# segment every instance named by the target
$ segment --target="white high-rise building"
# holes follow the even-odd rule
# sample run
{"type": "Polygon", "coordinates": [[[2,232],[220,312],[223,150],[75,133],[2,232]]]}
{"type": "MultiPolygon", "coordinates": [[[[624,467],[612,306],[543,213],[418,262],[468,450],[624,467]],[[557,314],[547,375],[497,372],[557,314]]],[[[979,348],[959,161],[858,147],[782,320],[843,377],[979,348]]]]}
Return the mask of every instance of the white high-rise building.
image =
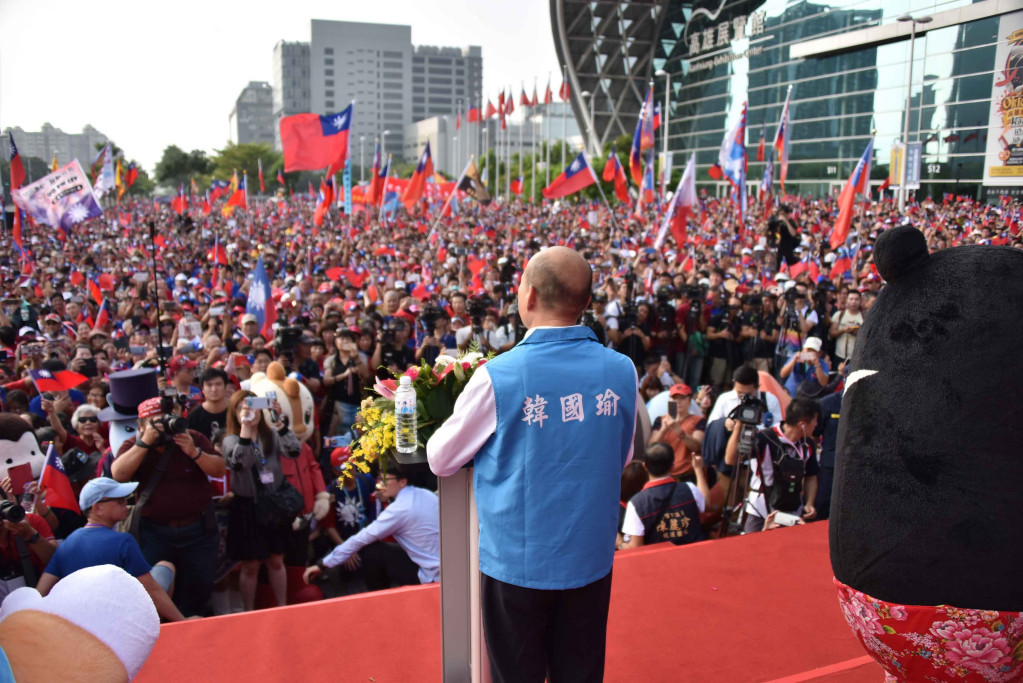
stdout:
{"type": "Polygon", "coordinates": [[[366,146],[371,149],[371,140],[380,136],[385,151],[401,157],[405,124],[412,122],[412,60],[411,27],[407,26],[313,20],[311,29],[310,62],[311,111],[320,114],[329,114],[342,110],[354,100],[356,104],[349,139],[353,150],[361,135],[365,137],[366,146]]]}
{"type": "Polygon", "coordinates": [[[282,117],[311,111],[310,104],[310,68],[309,57],[310,45],[306,42],[294,42],[280,41],[274,46],[272,75],[271,79],[273,128],[274,142],[276,149],[281,150],[279,123],[282,117]]]}
{"type": "Polygon", "coordinates": [[[368,164],[375,139],[381,138],[383,150],[398,159],[415,159],[406,155],[405,134],[413,122],[437,116],[449,116],[452,122],[460,105],[463,118],[470,102],[479,102],[482,84],[482,50],[478,45],[463,48],[426,46],[412,47],[410,26],[319,20],[312,20],[310,42],[279,42],[274,50],[274,67],[272,79],[275,144],[280,150],[279,121],[282,116],[308,112],[324,115],[339,112],[355,100],[355,108],[350,135],[352,158],[358,166],[358,144],[365,149],[368,164]]]}
{"type": "Polygon", "coordinates": [[[107,136],[97,130],[90,125],[86,125],[80,133],[67,133],[45,122],[39,132],[30,132],[17,127],[8,128],[4,130],[2,142],[0,148],[5,159],[9,158],[8,131],[12,131],[16,145],[22,158],[33,157],[43,160],[49,166],[55,152],[59,163],[63,165],[77,158],[86,171],[98,153],[95,147],[99,144],[105,144],[108,140],[107,136]]]}

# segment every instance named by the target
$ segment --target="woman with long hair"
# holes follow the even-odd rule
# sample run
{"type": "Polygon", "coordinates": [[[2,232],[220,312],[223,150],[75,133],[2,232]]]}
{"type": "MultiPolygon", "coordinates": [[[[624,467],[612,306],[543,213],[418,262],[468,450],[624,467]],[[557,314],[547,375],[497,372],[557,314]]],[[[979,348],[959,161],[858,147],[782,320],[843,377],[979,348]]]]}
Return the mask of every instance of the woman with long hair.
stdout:
{"type": "Polygon", "coordinates": [[[256,395],[249,391],[237,391],[231,397],[228,405],[225,434],[222,441],[222,450],[231,473],[231,487],[233,494],[228,515],[227,552],[230,557],[239,561],[239,586],[245,611],[253,610],[260,563],[266,564],[271,587],[278,605],[283,606],[286,601],[287,578],[283,558],[291,531],[291,520],[276,527],[267,527],[257,519],[254,507],[259,486],[274,490],[284,481],[281,465],[281,457],[298,458],[302,446],[289,427],[283,424],[280,406],[276,404],[273,411],[263,411],[248,407],[245,399],[256,395]],[[271,416],[278,420],[271,424],[271,416]]]}

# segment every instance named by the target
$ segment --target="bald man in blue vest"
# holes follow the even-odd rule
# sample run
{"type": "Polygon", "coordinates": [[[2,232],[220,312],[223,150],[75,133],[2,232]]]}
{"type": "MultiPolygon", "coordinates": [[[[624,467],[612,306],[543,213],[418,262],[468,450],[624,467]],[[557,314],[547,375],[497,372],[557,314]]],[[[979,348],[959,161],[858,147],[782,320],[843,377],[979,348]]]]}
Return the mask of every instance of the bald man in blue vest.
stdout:
{"type": "Polygon", "coordinates": [[[590,300],[592,276],[588,263],[577,251],[553,246],[530,259],[518,290],[518,311],[529,332],[518,345],[477,370],[456,402],[453,414],[426,444],[431,468],[439,476],[450,475],[472,460],[479,525],[479,549],[483,621],[492,678],[496,683],[598,681],[603,679],[606,630],[622,470],[632,456],[639,380],[630,359],[600,345],[590,328],[576,324],[590,300]]]}

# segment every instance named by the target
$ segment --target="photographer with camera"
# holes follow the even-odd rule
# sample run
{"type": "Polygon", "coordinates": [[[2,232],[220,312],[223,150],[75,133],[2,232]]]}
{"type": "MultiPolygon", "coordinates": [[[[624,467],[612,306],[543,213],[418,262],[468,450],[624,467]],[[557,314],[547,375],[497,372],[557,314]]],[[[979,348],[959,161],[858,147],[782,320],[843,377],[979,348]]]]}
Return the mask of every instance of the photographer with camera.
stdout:
{"type": "Polygon", "coordinates": [[[204,615],[212,588],[219,538],[214,512],[211,487],[207,477],[223,477],[226,470],[224,459],[201,433],[187,429],[185,421],[175,411],[179,409],[173,397],[163,396],[144,400],[138,406],[138,436],[124,442],[111,466],[112,478],[121,482],[138,481],[140,493],[135,514],[139,516],[137,536],[144,555],[150,564],[165,560],[172,562],[178,570],[178,584],[174,601],[185,616],[204,615]]]}
{"type": "Polygon", "coordinates": [[[773,295],[748,295],[743,303],[744,309],[741,319],[741,336],[744,341],[744,359],[759,371],[771,372],[774,355],[774,349],[779,335],[775,320],[774,299],[773,295]]]}
{"type": "Polygon", "coordinates": [[[382,323],[377,333],[377,342],[370,363],[371,368],[385,367],[395,374],[401,374],[411,365],[415,363],[415,350],[407,345],[409,337],[409,326],[403,318],[395,317],[382,323]]]}
{"type": "MultiPolygon", "coordinates": [[[[750,470],[748,491],[744,503],[745,522],[744,533],[763,531],[766,517],[772,512],[781,512],[808,520],[814,519],[816,515],[814,504],[817,488],[818,465],[813,434],[819,418],[820,408],[816,400],[798,396],[789,403],[783,424],[757,431],[752,456],[749,463],[750,470]]],[[[734,429],[726,447],[722,476],[734,477],[739,459],[739,443],[740,429],[734,429]]]]}
{"type": "Polygon", "coordinates": [[[795,254],[795,248],[800,245],[799,231],[791,216],[791,208],[785,204],[780,204],[776,215],[771,217],[768,222],[769,236],[777,245],[777,256],[775,272],[780,271],[783,262],[792,267],[799,259],[795,254]]]}
{"type": "Polygon", "coordinates": [[[833,313],[830,323],[829,334],[835,345],[834,356],[836,364],[850,359],[854,349],[858,333],[864,321],[864,317],[861,305],[861,296],[859,291],[852,289],[846,295],[844,309],[833,313]]]}
{"type": "Polygon", "coordinates": [[[808,337],[805,342],[802,351],[792,357],[780,371],[780,377],[784,382],[784,386],[791,396],[795,397],[802,384],[807,383],[803,391],[819,391],[828,384],[829,364],[822,354],[822,340],[817,337],[808,337]]]}
{"type": "Polygon", "coordinates": [[[659,355],[673,359],[679,342],[679,326],[676,321],[677,310],[673,302],[675,294],[674,288],[669,284],[658,286],[655,295],[655,301],[652,311],[652,339],[651,350],[659,355]]]}
{"type": "Polygon", "coordinates": [[[450,333],[450,316],[443,310],[431,304],[425,307],[419,318],[422,329],[418,335],[415,362],[423,360],[432,365],[444,349],[455,348],[457,344],[455,336],[450,333]]]}
{"type": "Polygon", "coordinates": [[[736,360],[740,357],[738,341],[741,330],[741,313],[739,299],[722,294],[719,298],[717,307],[712,313],[708,324],[706,337],[710,340],[709,353],[711,359],[710,376],[710,383],[716,387],[724,387],[729,368],[737,366],[736,360]]]}
{"type": "Polygon", "coordinates": [[[779,372],[788,362],[790,358],[800,352],[806,337],[818,322],[817,312],[811,308],[808,301],[806,284],[789,282],[785,286],[785,291],[776,320],[779,330],[775,359],[775,371],[779,372]]]}
{"type": "Polygon", "coordinates": [[[232,498],[230,502],[227,536],[227,553],[231,558],[240,562],[239,586],[245,611],[254,609],[257,581],[260,565],[265,563],[270,584],[278,606],[285,605],[287,579],[283,559],[291,533],[293,519],[283,519],[272,525],[258,515],[257,502],[261,488],[274,492],[284,485],[295,491],[285,480],[281,465],[283,458],[297,459],[300,455],[301,444],[285,422],[279,403],[274,398],[270,411],[248,406],[249,400],[257,398],[251,391],[237,391],[230,398],[227,413],[227,426],[222,444],[225,459],[232,471],[232,498]]]}
{"type": "Polygon", "coordinates": [[[338,428],[338,433],[345,434],[355,422],[360,405],[363,385],[370,379],[371,375],[369,368],[360,355],[355,334],[350,330],[341,328],[334,338],[336,352],[326,359],[323,381],[330,400],[334,401],[341,415],[341,423],[338,428]]]}
{"type": "Polygon", "coordinates": [[[27,513],[5,490],[0,492],[0,539],[0,600],[17,587],[28,585],[33,588],[57,548],[52,530],[42,517],[33,513],[27,513]]]}

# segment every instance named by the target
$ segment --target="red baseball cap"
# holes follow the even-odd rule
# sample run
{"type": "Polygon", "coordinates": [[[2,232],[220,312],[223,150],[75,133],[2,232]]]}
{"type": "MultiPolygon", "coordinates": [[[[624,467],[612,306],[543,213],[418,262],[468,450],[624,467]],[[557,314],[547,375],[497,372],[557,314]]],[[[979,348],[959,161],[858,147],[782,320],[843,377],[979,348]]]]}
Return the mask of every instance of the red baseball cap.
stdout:
{"type": "Polygon", "coordinates": [[[186,368],[193,369],[198,366],[198,362],[189,359],[182,355],[176,355],[169,360],[167,367],[171,375],[175,374],[186,368]]]}
{"type": "Polygon", "coordinates": [[[686,384],[682,383],[679,383],[672,386],[669,391],[669,397],[680,396],[688,397],[693,394],[692,388],[686,384]]]}
{"type": "Polygon", "coordinates": [[[332,451],[330,457],[332,466],[335,470],[338,468],[348,460],[350,456],[350,447],[345,446],[336,448],[332,451]]]}
{"type": "Polygon", "coordinates": [[[147,399],[139,404],[138,409],[138,418],[141,419],[147,418],[162,414],[161,397],[155,397],[147,399]]]}

